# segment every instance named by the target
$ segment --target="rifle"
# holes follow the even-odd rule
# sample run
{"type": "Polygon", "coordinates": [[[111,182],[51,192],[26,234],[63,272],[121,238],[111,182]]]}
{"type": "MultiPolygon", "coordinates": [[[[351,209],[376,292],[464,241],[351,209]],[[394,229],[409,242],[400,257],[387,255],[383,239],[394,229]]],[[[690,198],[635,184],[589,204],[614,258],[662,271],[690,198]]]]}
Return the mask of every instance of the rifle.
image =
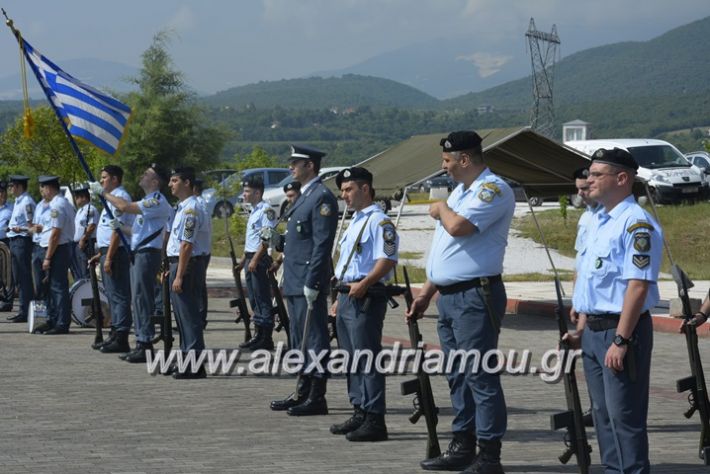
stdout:
{"type": "MultiPolygon", "coordinates": [[[[426,459],[438,457],[441,453],[436,430],[438,422],[438,409],[435,404],[429,376],[420,365],[417,369],[417,378],[401,383],[401,395],[416,394],[413,400],[414,410],[408,421],[415,425],[423,414],[425,419],[427,431],[426,459]]],[[[414,314],[408,321],[411,348],[417,351],[424,351],[423,344],[420,348],[422,336],[419,330],[417,319],[418,315],[414,314]]],[[[402,266],[406,286],[403,293],[408,311],[412,306],[414,300],[406,267],[402,266]]]]}
{"type": "MultiPolygon", "coordinates": [[[[562,464],[567,464],[572,455],[576,456],[579,472],[583,474],[588,473],[591,461],[590,454],[592,449],[587,440],[586,432],[583,419],[584,414],[581,405],[574,367],[576,361],[572,360],[569,366],[570,370],[564,373],[564,382],[567,410],[551,415],[551,430],[566,429],[564,440],[567,449],[558,458],[562,464]]],[[[559,330],[560,338],[559,344],[562,351],[563,367],[567,367],[567,358],[573,356],[568,342],[562,339],[568,331],[565,315],[559,278],[555,275],[555,284],[557,300],[557,305],[555,312],[559,330]]]]}
{"type": "Polygon", "coordinates": [[[235,320],[235,324],[243,323],[245,328],[245,343],[252,339],[251,328],[250,330],[251,316],[248,311],[244,291],[241,280],[240,273],[232,239],[229,233],[228,220],[227,216],[225,214],[225,230],[229,243],[233,277],[237,294],[237,298],[230,301],[230,308],[237,308],[237,317],[235,320]]]}
{"type": "Polygon", "coordinates": [[[699,457],[703,460],[705,465],[710,465],[710,407],[704,373],[698,347],[697,326],[693,323],[688,323],[693,317],[688,291],[694,284],[679,266],[673,264],[671,273],[676,283],[683,310],[683,331],[685,335],[691,373],[690,376],[677,380],[676,385],[678,393],[689,391],[688,398],[690,408],[683,414],[689,420],[697,410],[701,425],[701,430],[699,446],[699,457]]]}
{"type": "Polygon", "coordinates": [[[276,317],[278,317],[278,323],[275,328],[278,333],[283,329],[286,333],[288,342],[290,339],[290,323],[288,315],[279,286],[278,282],[273,271],[268,270],[267,272],[272,292],[273,299],[272,302],[272,314],[276,317]]]}
{"type": "MultiPolygon", "coordinates": [[[[370,301],[369,297],[373,296],[376,297],[383,297],[387,298],[388,305],[393,309],[397,308],[399,305],[393,297],[405,294],[406,288],[396,285],[373,285],[368,288],[366,294],[363,309],[366,312],[370,301]]],[[[332,291],[335,293],[349,294],[350,290],[350,286],[345,284],[339,284],[332,287],[332,291]]]]}

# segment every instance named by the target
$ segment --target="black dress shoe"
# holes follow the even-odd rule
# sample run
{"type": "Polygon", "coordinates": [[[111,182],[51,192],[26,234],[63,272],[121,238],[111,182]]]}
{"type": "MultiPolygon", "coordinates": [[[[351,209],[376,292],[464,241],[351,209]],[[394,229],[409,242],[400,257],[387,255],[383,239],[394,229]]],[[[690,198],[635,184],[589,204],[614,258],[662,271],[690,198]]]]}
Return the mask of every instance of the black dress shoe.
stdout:
{"type": "Polygon", "coordinates": [[[103,346],[113,342],[116,336],[115,332],[111,331],[109,334],[108,338],[102,341],[98,342],[94,342],[91,347],[96,350],[100,350],[103,346]]]}
{"type": "Polygon", "coordinates": [[[43,334],[53,328],[51,324],[45,322],[33,329],[32,333],[35,334],[43,334]]]}
{"type": "Polygon", "coordinates": [[[129,363],[146,363],[147,359],[146,355],[148,351],[153,352],[153,348],[152,345],[145,345],[141,344],[137,349],[130,353],[125,356],[124,360],[129,363]]]}
{"type": "Polygon", "coordinates": [[[8,318],[9,321],[15,323],[26,323],[27,321],[27,315],[18,314],[16,315],[8,318]]]}
{"type": "Polygon", "coordinates": [[[450,443],[447,450],[438,457],[421,461],[420,465],[422,469],[427,470],[454,471],[462,471],[472,464],[476,456],[476,438],[471,433],[461,432],[455,432],[454,437],[450,443]]]}
{"type": "Polygon", "coordinates": [[[197,372],[194,372],[189,370],[185,372],[175,371],[172,375],[173,378],[178,380],[191,379],[202,379],[207,377],[205,367],[201,365],[197,372]]]}
{"type": "Polygon", "coordinates": [[[271,410],[278,411],[283,411],[300,404],[306,400],[310,391],[311,383],[311,379],[308,375],[303,375],[298,379],[297,390],[289,395],[285,399],[272,401],[270,405],[271,410]]]}
{"type": "Polygon", "coordinates": [[[359,428],[346,434],[345,438],[349,441],[358,442],[373,442],[386,441],[388,438],[388,432],[385,424],[384,415],[371,413],[367,413],[364,421],[359,428]]]}
{"type": "Polygon", "coordinates": [[[583,414],[583,418],[584,426],[587,427],[593,427],[594,425],[592,412],[591,408],[583,414]]]}
{"type": "Polygon", "coordinates": [[[69,332],[68,328],[62,328],[54,327],[44,332],[44,335],[55,335],[68,334],[69,332]]]}
{"type": "Polygon", "coordinates": [[[307,399],[303,403],[293,406],[287,410],[287,414],[291,416],[306,416],[327,415],[328,411],[327,402],[325,398],[326,390],[326,383],[327,379],[313,377],[312,379],[310,391],[307,399]]]}
{"type": "Polygon", "coordinates": [[[124,353],[132,351],[128,342],[128,333],[124,332],[117,332],[115,338],[110,343],[102,345],[99,350],[103,353],[124,353]]]}
{"type": "Polygon", "coordinates": [[[344,422],[339,424],[335,424],[330,427],[330,433],[338,435],[345,435],[350,432],[358,429],[362,425],[365,420],[365,412],[361,410],[359,406],[355,406],[353,415],[349,419],[344,422]]]}
{"type": "Polygon", "coordinates": [[[7,312],[12,311],[13,307],[12,303],[8,303],[1,306],[0,307],[0,312],[7,312]]]}
{"type": "Polygon", "coordinates": [[[16,318],[22,315],[18,313],[19,314],[7,316],[6,319],[6,320],[11,321],[15,318],[16,318]]]}

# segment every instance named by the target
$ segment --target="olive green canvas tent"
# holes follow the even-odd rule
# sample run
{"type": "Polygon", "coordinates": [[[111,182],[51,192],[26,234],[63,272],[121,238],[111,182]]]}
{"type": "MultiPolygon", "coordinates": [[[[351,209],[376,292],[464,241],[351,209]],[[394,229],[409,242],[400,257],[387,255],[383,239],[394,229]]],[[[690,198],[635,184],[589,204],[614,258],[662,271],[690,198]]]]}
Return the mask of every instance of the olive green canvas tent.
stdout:
{"type": "MultiPolygon", "coordinates": [[[[571,176],[576,169],[589,165],[589,159],[582,153],[541,135],[527,128],[516,128],[481,130],[477,131],[483,139],[482,144],[486,163],[494,173],[514,181],[523,186],[529,196],[543,196],[547,197],[575,193],[574,181],[571,176]]],[[[415,186],[429,178],[441,174],[441,151],[440,140],[446,133],[432,134],[414,136],[358,164],[368,169],[374,176],[374,186],[379,196],[390,196],[399,197],[405,188],[415,186]]],[[[329,181],[328,185],[335,189],[334,179],[329,181]]]]}

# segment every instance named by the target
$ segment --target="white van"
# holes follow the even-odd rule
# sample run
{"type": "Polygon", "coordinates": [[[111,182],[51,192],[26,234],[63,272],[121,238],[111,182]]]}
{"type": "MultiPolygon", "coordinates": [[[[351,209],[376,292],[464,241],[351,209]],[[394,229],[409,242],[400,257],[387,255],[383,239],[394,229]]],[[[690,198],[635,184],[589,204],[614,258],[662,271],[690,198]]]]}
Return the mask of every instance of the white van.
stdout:
{"type": "Polygon", "coordinates": [[[700,198],[704,182],[704,178],[697,168],[691,166],[680,151],[668,142],[654,139],[598,139],[594,140],[569,141],[564,144],[591,156],[597,150],[601,148],[607,149],[620,148],[630,152],[639,164],[638,175],[648,182],[656,202],[674,203],[683,200],[694,200],[700,198]]]}

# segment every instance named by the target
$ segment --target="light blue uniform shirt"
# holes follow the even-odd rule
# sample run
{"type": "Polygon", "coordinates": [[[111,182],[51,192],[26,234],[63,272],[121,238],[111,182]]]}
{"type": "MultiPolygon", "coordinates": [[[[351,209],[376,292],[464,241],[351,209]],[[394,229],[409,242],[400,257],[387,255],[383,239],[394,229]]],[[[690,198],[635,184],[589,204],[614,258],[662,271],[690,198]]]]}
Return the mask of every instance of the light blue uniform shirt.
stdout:
{"type": "Polygon", "coordinates": [[[73,241],[75,212],[71,203],[61,195],[57,194],[49,203],[48,210],[42,214],[41,223],[43,227],[40,237],[40,246],[44,248],[48,247],[50,236],[53,230],[57,228],[61,230],[58,245],[66,244],[73,241]]]}
{"type": "MultiPolygon", "coordinates": [[[[25,192],[15,199],[13,210],[10,220],[9,228],[18,227],[23,229],[27,229],[32,224],[35,210],[35,202],[28,192],[25,192]]],[[[7,234],[8,237],[24,236],[29,236],[28,230],[24,230],[20,232],[15,232],[11,230],[7,234]]]]}
{"type": "Polygon", "coordinates": [[[166,250],[167,255],[171,257],[179,256],[181,243],[185,241],[193,244],[192,256],[199,255],[204,251],[199,246],[197,239],[197,231],[202,223],[202,216],[196,199],[193,195],[178,204],[172,224],[169,238],[166,250]]]}
{"type": "MultiPolygon", "coordinates": [[[[91,224],[97,224],[99,219],[98,209],[92,203],[87,203],[76,211],[75,218],[75,223],[74,241],[78,243],[85,233],[87,227],[91,224]]],[[[96,228],[88,238],[96,238],[96,228]]]]}
{"type": "Polygon", "coordinates": [[[160,230],[161,232],[149,242],[143,245],[141,248],[149,248],[162,249],[163,239],[163,234],[162,230],[172,211],[172,208],[165,197],[158,191],[148,194],[141,200],[136,202],[142,214],[135,215],[132,228],[131,247],[133,251],[139,250],[138,245],[145,239],[160,230]]]}
{"type": "MultiPolygon", "coordinates": [[[[41,225],[44,226],[44,222],[45,214],[50,210],[50,206],[49,202],[42,200],[36,204],[33,219],[33,224],[41,225]]],[[[32,234],[32,240],[35,245],[40,245],[42,232],[39,232],[32,234]]]]}
{"type": "MultiPolygon", "coordinates": [[[[335,270],[336,277],[340,278],[346,263],[354,246],[356,249],[342,279],[343,284],[360,280],[367,276],[372,271],[378,259],[398,260],[398,249],[399,239],[393,224],[379,206],[374,204],[353,214],[351,222],[340,241],[340,257],[335,270]],[[362,230],[362,235],[358,241],[358,236],[362,230]]],[[[391,272],[380,280],[384,282],[391,278],[391,272]]]]}
{"type": "Polygon", "coordinates": [[[9,223],[12,216],[13,208],[14,207],[12,203],[6,202],[4,205],[0,206],[0,239],[3,239],[7,237],[9,223]]]}
{"type": "Polygon", "coordinates": [[[591,314],[620,314],[629,280],[633,279],[649,281],[650,285],[641,312],[651,309],[659,302],[659,294],[657,280],[661,263],[663,240],[662,228],[635,201],[633,196],[628,196],[608,213],[603,208],[593,215],[589,229],[588,242],[594,242],[594,245],[587,245],[578,256],[577,278],[574,289],[573,306],[577,312],[591,314]]]}
{"type": "Polygon", "coordinates": [[[276,213],[266,201],[261,201],[253,207],[248,219],[246,226],[245,252],[254,252],[258,251],[262,244],[260,233],[262,228],[267,227],[274,228],[277,223],[276,213]]]}
{"type": "Polygon", "coordinates": [[[195,196],[199,210],[202,214],[202,224],[197,233],[198,247],[203,250],[198,255],[207,255],[211,253],[212,222],[208,210],[207,204],[205,200],[202,196],[195,196]]]}
{"type": "Polygon", "coordinates": [[[486,168],[466,190],[462,183],[456,187],[447,201],[448,206],[459,215],[465,218],[478,229],[472,234],[458,237],[453,237],[446,231],[441,222],[437,222],[426,269],[428,280],[437,285],[449,285],[479,277],[500,275],[503,270],[503,261],[509,230],[515,207],[514,193],[507,183],[486,168]]]}
{"type": "MultiPolygon", "coordinates": [[[[101,214],[97,229],[97,246],[100,248],[108,247],[110,244],[111,238],[114,232],[109,225],[109,218],[106,209],[104,209],[101,214]]],[[[131,226],[135,218],[134,214],[125,214],[117,210],[111,203],[107,202],[109,208],[114,217],[119,220],[122,226],[131,226]]],[[[130,202],[132,201],[130,194],[121,185],[113,190],[110,194],[121,198],[130,202]]],[[[119,247],[123,246],[123,242],[119,238],[119,247]]]]}

